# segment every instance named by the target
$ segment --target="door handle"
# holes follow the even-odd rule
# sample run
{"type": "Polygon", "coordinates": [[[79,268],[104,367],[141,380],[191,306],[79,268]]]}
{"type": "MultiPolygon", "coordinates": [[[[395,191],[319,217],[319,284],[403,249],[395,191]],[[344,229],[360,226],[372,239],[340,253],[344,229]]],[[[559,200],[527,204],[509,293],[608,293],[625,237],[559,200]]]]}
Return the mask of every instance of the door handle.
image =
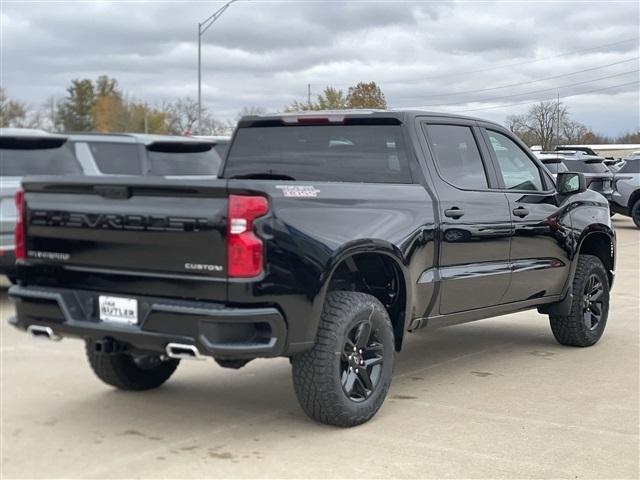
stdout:
{"type": "Polygon", "coordinates": [[[521,206],[513,210],[513,214],[518,217],[522,218],[526,217],[530,213],[528,209],[524,207],[521,206]]]}
{"type": "Polygon", "coordinates": [[[463,216],[465,211],[457,207],[453,207],[444,211],[445,216],[450,218],[457,219],[463,216]]]}

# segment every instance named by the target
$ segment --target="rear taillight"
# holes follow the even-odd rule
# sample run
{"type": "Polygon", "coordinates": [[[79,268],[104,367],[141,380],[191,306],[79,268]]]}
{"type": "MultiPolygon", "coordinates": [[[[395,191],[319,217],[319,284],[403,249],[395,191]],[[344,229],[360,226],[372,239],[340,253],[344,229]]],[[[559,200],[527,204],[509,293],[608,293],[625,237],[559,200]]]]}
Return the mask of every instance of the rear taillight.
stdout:
{"type": "Polygon", "coordinates": [[[227,248],[228,277],[240,278],[254,277],[261,274],[263,270],[263,242],[253,233],[253,221],[257,218],[264,215],[268,212],[268,203],[265,197],[258,196],[230,195],[228,203],[227,248]]]}
{"type": "Polygon", "coordinates": [[[15,249],[15,256],[16,260],[22,260],[26,258],[25,235],[26,216],[26,211],[24,199],[24,193],[22,190],[18,190],[14,195],[17,218],[14,237],[15,249]]]}

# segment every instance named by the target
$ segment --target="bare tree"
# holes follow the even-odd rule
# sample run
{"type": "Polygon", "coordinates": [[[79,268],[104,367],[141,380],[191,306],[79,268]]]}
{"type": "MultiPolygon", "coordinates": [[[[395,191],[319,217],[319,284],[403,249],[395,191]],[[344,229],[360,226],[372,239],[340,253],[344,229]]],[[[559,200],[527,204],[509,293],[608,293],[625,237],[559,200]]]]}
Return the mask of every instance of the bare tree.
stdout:
{"type": "Polygon", "coordinates": [[[543,101],[532,106],[527,114],[527,124],[543,149],[547,150],[552,148],[554,140],[556,144],[560,143],[557,133],[562,125],[567,121],[567,107],[556,101],[543,101]]]}
{"type": "Polygon", "coordinates": [[[590,129],[584,125],[578,122],[570,120],[567,120],[562,124],[561,139],[563,143],[568,144],[579,144],[587,142],[591,134],[590,129]]]}
{"type": "Polygon", "coordinates": [[[231,135],[236,126],[236,122],[232,120],[228,119],[223,121],[215,119],[207,115],[206,118],[203,118],[203,124],[202,133],[206,135],[231,135]]]}
{"type": "MultiPolygon", "coordinates": [[[[198,102],[188,97],[174,101],[174,103],[165,104],[163,110],[167,112],[168,130],[169,132],[180,135],[193,133],[196,130],[198,118],[198,102]]],[[[202,112],[203,123],[208,122],[208,116],[205,107],[202,112]]]]}
{"type": "Polygon", "coordinates": [[[508,116],[505,121],[505,126],[521,138],[527,145],[539,145],[546,150],[551,149],[555,145],[563,143],[583,143],[588,136],[593,134],[588,127],[570,119],[568,109],[565,105],[556,101],[543,101],[532,106],[526,114],[508,116]]]}

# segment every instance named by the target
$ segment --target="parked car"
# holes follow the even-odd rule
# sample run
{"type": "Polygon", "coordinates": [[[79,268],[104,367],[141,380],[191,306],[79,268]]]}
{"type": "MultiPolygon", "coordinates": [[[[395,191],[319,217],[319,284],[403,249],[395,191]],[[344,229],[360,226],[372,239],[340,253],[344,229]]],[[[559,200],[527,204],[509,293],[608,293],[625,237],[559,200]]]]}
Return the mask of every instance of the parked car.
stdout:
{"type": "Polygon", "coordinates": [[[1,128],[0,133],[0,274],[8,276],[11,281],[14,276],[15,263],[14,246],[14,233],[16,218],[16,212],[14,200],[15,193],[20,187],[20,183],[23,177],[29,175],[75,175],[83,173],[82,167],[75,158],[72,149],[65,136],[50,134],[42,130],[15,128],[1,128]]]}
{"type": "Polygon", "coordinates": [[[53,135],[41,130],[27,129],[3,129],[0,133],[0,152],[2,159],[0,170],[1,185],[0,200],[0,273],[8,276],[12,281],[15,259],[13,253],[13,234],[16,218],[16,213],[13,197],[23,177],[29,175],[57,174],[64,175],[81,174],[91,176],[116,175],[146,175],[180,179],[199,178],[215,178],[221,161],[211,142],[184,137],[156,135],[130,134],[101,134],[97,133],[83,134],[53,135]]]}
{"type": "Polygon", "coordinates": [[[589,147],[575,146],[556,146],[554,150],[564,152],[571,152],[573,155],[577,152],[581,152],[587,155],[594,156],[598,156],[597,152],[589,147]]]}
{"type": "Polygon", "coordinates": [[[193,138],[201,139],[210,141],[214,145],[214,149],[218,154],[220,158],[223,158],[227,151],[231,140],[231,136],[194,136],[193,138]]]}
{"type": "Polygon", "coordinates": [[[606,199],[587,187],[584,173],[558,173],[557,182],[517,137],[498,124],[472,118],[407,110],[323,112],[244,117],[240,122],[218,179],[185,181],[148,177],[28,178],[16,199],[22,213],[16,230],[19,284],[9,290],[18,314],[9,322],[34,336],[55,339],[74,337],[85,339],[89,363],[98,378],[123,391],[157,388],[171,376],[182,359],[214,358],[222,367],[239,368],[254,358],[283,356],[291,359],[295,392],[304,411],[319,422],[348,427],[369,421],[380,408],[389,390],[395,357],[410,331],[452,325],[533,308],[549,315],[552,333],[560,344],[585,347],[595,344],[604,332],[615,265],[615,240],[606,199]]]}
{"type": "Polygon", "coordinates": [[[604,163],[604,158],[600,156],[595,156],[584,154],[572,154],[565,151],[563,162],[569,172],[579,172],[584,174],[588,188],[598,192],[609,200],[613,192],[613,174],[604,163]]]}
{"type": "Polygon", "coordinates": [[[222,159],[214,149],[214,143],[189,137],[162,135],[81,133],[83,134],[69,134],[69,141],[74,147],[76,156],[88,175],[143,175],[173,177],[216,177],[222,159]]]}
{"type": "Polygon", "coordinates": [[[558,173],[569,171],[563,162],[564,156],[560,153],[556,152],[540,151],[533,151],[534,155],[540,160],[551,174],[556,178],[558,173]]]}
{"type": "Polygon", "coordinates": [[[619,170],[615,173],[613,185],[614,189],[610,203],[611,211],[632,218],[636,226],[640,229],[640,155],[627,158],[619,170]]]}

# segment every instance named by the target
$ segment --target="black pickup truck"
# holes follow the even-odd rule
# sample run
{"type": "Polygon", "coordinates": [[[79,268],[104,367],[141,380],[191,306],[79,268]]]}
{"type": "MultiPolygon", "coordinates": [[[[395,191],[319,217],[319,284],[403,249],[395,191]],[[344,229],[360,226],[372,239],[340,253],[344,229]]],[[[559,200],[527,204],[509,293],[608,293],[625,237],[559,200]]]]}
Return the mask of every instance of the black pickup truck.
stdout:
{"type": "Polygon", "coordinates": [[[477,119],[415,111],[348,111],[244,117],[240,122],[217,180],[183,181],[148,178],[74,178],[34,177],[26,179],[16,198],[21,217],[16,230],[17,281],[9,291],[16,303],[17,316],[9,321],[16,327],[46,338],[78,337],[85,340],[89,363],[99,378],[120,389],[140,390],[158,387],[170,377],[181,359],[212,357],[223,367],[239,368],[254,358],[286,356],[291,359],[295,392],[305,412],[318,421],[343,427],[364,423],[378,411],[390,386],[395,352],[401,351],[406,334],[417,329],[451,325],[534,308],[549,315],[553,335],[562,345],[589,346],[597,342],[605,329],[615,262],[615,239],[606,198],[586,188],[583,173],[561,172],[556,181],[521,142],[501,126],[477,119]]]}

